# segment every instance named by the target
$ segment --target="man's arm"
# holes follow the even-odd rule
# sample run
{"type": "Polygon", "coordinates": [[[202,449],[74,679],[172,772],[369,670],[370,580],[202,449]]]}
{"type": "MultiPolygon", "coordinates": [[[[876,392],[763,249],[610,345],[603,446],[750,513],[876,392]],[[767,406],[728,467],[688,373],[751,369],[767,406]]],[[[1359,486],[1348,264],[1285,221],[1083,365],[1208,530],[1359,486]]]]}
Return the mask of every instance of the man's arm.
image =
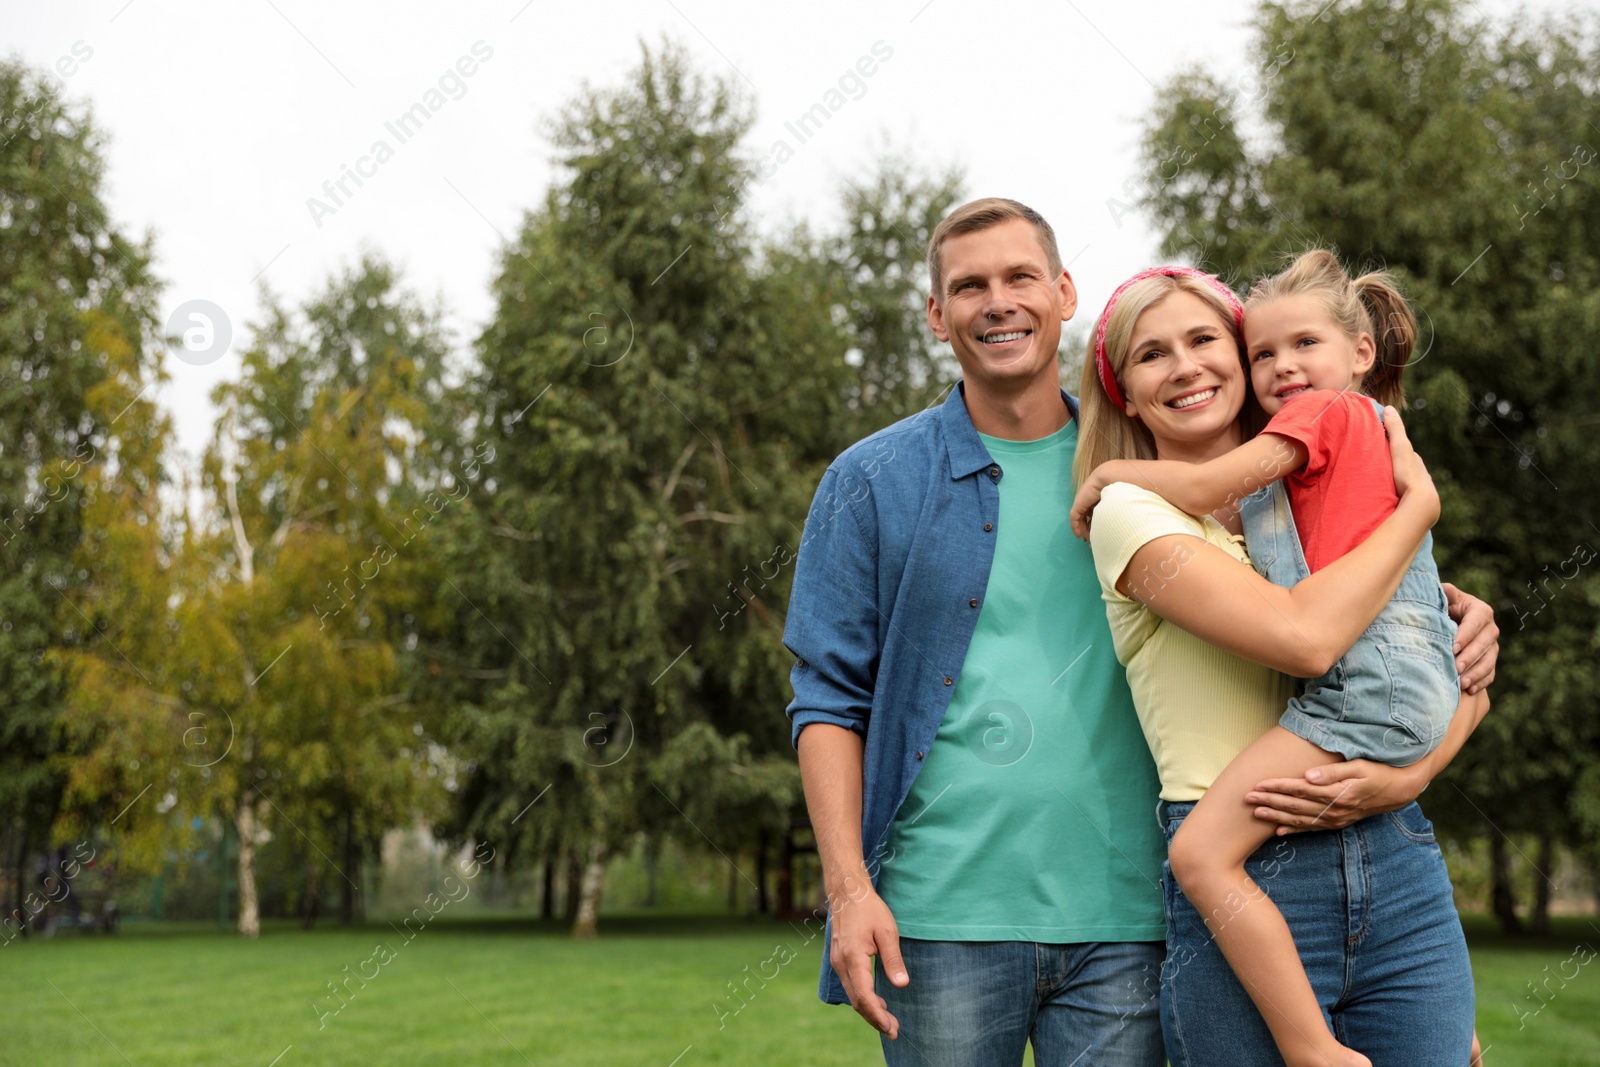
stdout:
{"type": "Polygon", "coordinates": [[[900,956],[897,926],[888,908],[876,892],[865,863],[861,834],[864,738],[850,730],[818,722],[803,729],[797,746],[807,807],[815,834],[832,924],[830,961],[842,980],[855,1010],[870,1024],[891,1039],[898,1037],[898,1022],[874,991],[872,956],[879,957],[892,984],[903,988],[909,981],[900,956]]]}
{"type": "Polygon", "coordinates": [[[1112,460],[1093,470],[1075,497],[1070,520],[1075,535],[1087,540],[1092,510],[1098,503],[1105,487],[1115,482],[1126,482],[1156,493],[1186,513],[1201,516],[1226,507],[1305,466],[1309,452],[1302,443],[1273,433],[1264,433],[1221,456],[1199,464],[1170,460],[1112,460]]]}
{"type": "Polygon", "coordinates": [[[874,991],[872,956],[879,956],[895,985],[906,985],[894,918],[876,892],[863,855],[864,749],[874,696],[879,649],[876,558],[878,546],[871,508],[856,509],[870,493],[866,478],[832,467],[822,478],[803,532],[783,640],[797,658],[791,677],[795,695],[790,710],[809,816],[816,836],[831,919],[829,959],[857,1013],[890,1038],[898,1035],[898,1022],[874,991]]]}
{"type": "Polygon", "coordinates": [[[1440,745],[1413,766],[1398,768],[1366,760],[1347,761],[1311,768],[1304,777],[1263,781],[1244,799],[1257,806],[1255,817],[1279,824],[1279,835],[1303,829],[1337,829],[1376,813],[1398,809],[1415,800],[1434,777],[1448,766],[1490,707],[1486,687],[1494,678],[1499,649],[1492,608],[1448,583],[1445,587],[1450,616],[1458,625],[1455,647],[1464,695],[1440,745]]]}

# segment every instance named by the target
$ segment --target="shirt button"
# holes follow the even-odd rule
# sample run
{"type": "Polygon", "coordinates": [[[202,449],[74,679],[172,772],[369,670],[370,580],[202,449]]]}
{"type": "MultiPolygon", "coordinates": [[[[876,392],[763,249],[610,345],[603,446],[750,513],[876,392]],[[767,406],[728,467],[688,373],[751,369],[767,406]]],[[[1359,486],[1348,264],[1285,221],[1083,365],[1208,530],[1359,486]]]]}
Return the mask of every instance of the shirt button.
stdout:
{"type": "Polygon", "coordinates": [[[993,528],[993,523],[985,523],[983,528],[985,532],[992,532],[993,528]]]}
{"type": "Polygon", "coordinates": [[[989,470],[989,474],[991,478],[998,478],[1001,473],[1000,469],[996,466],[992,466],[989,470]]]}
{"type": "Polygon", "coordinates": [[[801,668],[805,667],[807,665],[803,659],[796,659],[796,667],[801,668]]]}
{"type": "Polygon", "coordinates": [[[979,603],[978,598],[971,598],[969,601],[969,606],[974,608],[978,607],[979,603]]]}
{"type": "Polygon", "coordinates": [[[953,684],[952,677],[946,676],[943,680],[944,686],[950,686],[953,684]]]}
{"type": "Polygon", "coordinates": [[[924,759],[924,752],[918,750],[915,754],[916,759],[920,761],[924,759]]]}

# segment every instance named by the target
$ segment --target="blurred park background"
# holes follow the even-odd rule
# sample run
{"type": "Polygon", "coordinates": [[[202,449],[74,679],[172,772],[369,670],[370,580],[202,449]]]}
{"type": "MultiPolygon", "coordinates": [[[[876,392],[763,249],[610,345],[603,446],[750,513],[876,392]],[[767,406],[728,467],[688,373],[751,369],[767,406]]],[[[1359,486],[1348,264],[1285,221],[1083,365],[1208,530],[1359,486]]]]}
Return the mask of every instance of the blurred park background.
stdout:
{"type": "MultiPolygon", "coordinates": [[[[1200,263],[1241,287],[1288,252],[1320,244],[1399,274],[1423,322],[1423,351],[1410,371],[1408,427],[1441,489],[1440,572],[1497,608],[1503,646],[1491,717],[1422,802],[1439,827],[1472,947],[1490,1064],[1600,1064],[1600,715],[1600,529],[1594,525],[1600,426],[1600,18],[1579,5],[1520,9],[1436,0],[1357,0],[1229,7],[1230,30],[1186,51],[1164,27],[1166,67],[1153,65],[1129,16],[1074,9],[1072,37],[1042,50],[1026,9],[978,17],[918,2],[891,17],[945,57],[911,134],[856,103],[916,61],[913,46],[863,26],[772,121],[753,82],[715,43],[722,20],[767,21],[767,37],[785,33],[782,16],[666,5],[669,32],[634,35],[626,55],[496,134],[530,159],[516,210],[496,224],[446,175],[457,223],[493,245],[471,318],[416,280],[431,235],[406,260],[384,246],[417,216],[378,197],[410,141],[465,112],[469,84],[511,50],[467,29],[405,75],[414,91],[287,200],[301,230],[318,233],[349,208],[379,211],[354,254],[305,257],[286,293],[261,254],[252,297],[218,301],[192,276],[171,292],[163,249],[195,235],[133,230],[115,208],[116,158],[142,159],[180,198],[237,178],[239,227],[266,213],[248,155],[199,152],[185,137],[121,158],[76,75],[107,56],[119,21],[163,14],[154,0],[61,22],[0,65],[0,995],[8,1008],[0,1064],[880,1063],[873,1034],[851,1013],[815,1001],[821,886],[785,717],[790,659],[780,639],[800,527],[821,470],[849,442],[940,399],[959,371],[924,325],[926,239],[942,213],[972,195],[1016,195],[1052,217],[1065,253],[1099,244],[1063,349],[1064,381],[1075,391],[1086,326],[1119,277],[1158,260],[1200,263]],[[1080,64],[1139,88],[1128,100],[1055,92],[1051,66],[1080,64]],[[801,151],[838,116],[889,129],[870,149],[801,151]],[[1072,170],[1076,201],[1038,202],[1053,168],[1072,170]],[[221,368],[200,397],[179,386],[221,368]]],[[[315,77],[348,79],[297,10],[265,8],[315,77]]],[[[554,16],[513,3],[492,18],[535,33],[554,16]]],[[[97,93],[138,98],[137,78],[97,93]]]]}

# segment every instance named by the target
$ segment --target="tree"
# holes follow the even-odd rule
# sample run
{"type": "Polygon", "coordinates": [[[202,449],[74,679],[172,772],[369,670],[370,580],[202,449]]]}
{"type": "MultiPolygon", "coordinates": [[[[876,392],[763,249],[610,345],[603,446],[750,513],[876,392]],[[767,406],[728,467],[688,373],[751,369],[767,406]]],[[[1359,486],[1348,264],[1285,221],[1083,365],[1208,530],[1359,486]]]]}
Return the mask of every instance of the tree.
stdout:
{"type": "Polygon", "coordinates": [[[454,724],[466,767],[461,829],[539,857],[563,847],[581,870],[574,933],[592,935],[605,864],[626,839],[639,831],[735,850],[762,826],[785,829],[800,792],[781,714],[788,657],[781,645],[781,612],[803,517],[820,468],[836,453],[861,391],[848,337],[828,310],[847,303],[846,279],[823,264],[803,231],[761,243],[740,209],[753,169],[739,151],[749,112],[728,84],[694,73],[680,48],[647,49],[623,88],[580,95],[553,125],[563,176],[502,257],[495,317],[480,339],[482,435],[497,455],[486,503],[459,532],[450,567],[459,576],[458,632],[436,637],[457,678],[483,679],[454,724]]]}
{"type": "Polygon", "coordinates": [[[934,228],[949,210],[963,200],[961,174],[954,168],[923,177],[916,159],[908,152],[888,150],[861,186],[847,179],[840,192],[845,214],[842,231],[821,243],[821,267],[843,282],[842,298],[833,311],[848,335],[847,361],[858,368],[859,384],[849,394],[855,423],[842,436],[846,444],[939,400],[960,372],[946,344],[936,341],[926,322],[928,279],[925,256],[934,228]]]}
{"type": "MultiPolygon", "coordinates": [[[[1505,643],[1492,712],[1474,741],[1428,797],[1430,813],[1458,831],[1490,835],[1521,834],[1583,846],[1595,857],[1600,825],[1600,720],[1593,714],[1596,653],[1600,644],[1600,583],[1593,565],[1600,543],[1586,491],[1599,456],[1588,399],[1600,383],[1600,368],[1590,356],[1600,331],[1600,183],[1596,183],[1597,23],[1593,16],[1503,26],[1475,20],[1470,6],[1445,0],[1367,0],[1351,5],[1263,4],[1257,13],[1252,101],[1200,71],[1182,76],[1163,89],[1143,141],[1144,201],[1165,231],[1163,253],[1190,258],[1240,281],[1275,267],[1277,254],[1317,244],[1335,245],[1348,261],[1386,265],[1401,277],[1423,324],[1423,341],[1407,377],[1410,433],[1439,481],[1445,513],[1435,533],[1441,572],[1496,605],[1505,643]],[[1264,121],[1263,137],[1241,136],[1240,119],[1264,121]]],[[[1496,864],[1498,915],[1508,927],[1517,919],[1504,864],[1496,864]]]]}
{"type": "Polygon", "coordinates": [[[453,473],[440,467],[436,404],[443,396],[444,345],[435,315],[418,310],[387,264],[370,259],[335,280],[297,316],[265,294],[266,314],[243,358],[243,378],[214,391],[222,414],[202,468],[203,511],[182,517],[166,595],[124,605],[119,590],[157,589],[154,543],[120,545],[97,562],[101,608],[126,621],[116,641],[72,651],[74,730],[88,742],[87,755],[72,765],[69,792],[82,805],[95,801],[133,768],[166,767],[167,794],[152,808],[130,812],[119,833],[146,857],[197,814],[218,813],[237,830],[241,934],[260,933],[254,855],[270,829],[299,843],[311,866],[307,892],[315,899],[326,863],[343,881],[346,918],[353,914],[360,858],[386,828],[407,822],[437,790],[448,765],[429,743],[421,709],[410,699],[394,647],[423,568],[421,549],[449,493],[468,490],[476,469],[453,473]],[[170,737],[207,741],[206,730],[219,739],[191,757],[172,762],[170,737]],[[137,649],[138,683],[116,671],[114,652],[137,649]]]}
{"type": "Polygon", "coordinates": [[[142,523],[141,531],[155,533],[153,502],[162,478],[159,459],[171,429],[143,393],[162,378],[155,345],[157,285],[150,272],[148,239],[135,243],[113,224],[102,197],[103,139],[87,113],[64,100],[54,80],[14,61],[0,62],[0,523],[0,870],[12,872],[4,912],[22,905],[24,870],[30,853],[47,845],[65,782],[60,751],[65,679],[45,650],[91,637],[81,608],[88,578],[73,557],[89,543],[130,532],[123,523],[142,523]]]}

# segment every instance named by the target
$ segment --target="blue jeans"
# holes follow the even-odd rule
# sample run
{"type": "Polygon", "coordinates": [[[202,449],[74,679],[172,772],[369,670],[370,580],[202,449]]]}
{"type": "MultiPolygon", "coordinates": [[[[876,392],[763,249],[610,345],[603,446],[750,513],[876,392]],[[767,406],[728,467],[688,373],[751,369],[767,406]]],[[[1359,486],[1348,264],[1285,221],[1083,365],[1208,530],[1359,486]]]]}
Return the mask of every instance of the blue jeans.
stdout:
{"type": "Polygon", "coordinates": [[[1022,1064],[1025,1046],[1032,1039],[1036,1067],[1163,1067],[1158,1001],[1163,944],[1156,942],[1111,942],[1055,945],[1026,942],[951,942],[901,939],[900,948],[911,983],[903,989],[894,988],[879,970],[875,987],[901,1025],[897,1041],[882,1040],[888,1067],[1005,1067],[1022,1064]]]}
{"type": "MultiPolygon", "coordinates": [[[[1445,865],[1429,822],[1415,802],[1395,812],[1370,817],[1344,829],[1291,835],[1270,840],[1245,863],[1248,874],[1282,912],[1333,1034],[1346,1045],[1370,1057],[1378,1067],[1461,1067],[1469,1062],[1475,995],[1470,964],[1445,865]]],[[[1168,1057],[1173,1067],[1284,1067],[1268,1028],[1168,869],[1164,873],[1168,939],[1162,975],[1161,1013],[1168,1057]]],[[[1162,809],[1169,842],[1193,804],[1167,803],[1162,809]]]]}

